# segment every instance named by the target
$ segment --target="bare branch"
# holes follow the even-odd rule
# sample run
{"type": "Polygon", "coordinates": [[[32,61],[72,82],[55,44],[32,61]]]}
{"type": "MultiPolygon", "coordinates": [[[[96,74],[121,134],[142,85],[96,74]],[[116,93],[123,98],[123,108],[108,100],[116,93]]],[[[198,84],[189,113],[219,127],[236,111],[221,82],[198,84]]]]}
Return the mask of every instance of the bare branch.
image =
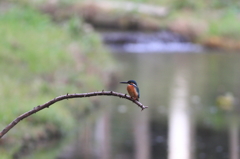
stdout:
{"type": "Polygon", "coordinates": [[[133,99],[129,96],[125,94],[120,93],[111,91],[106,91],[102,90],[102,91],[86,93],[69,94],[67,93],[66,95],[62,95],[51,100],[44,104],[40,105],[39,105],[35,107],[31,110],[21,115],[14,120],[8,125],[0,132],[0,138],[1,138],[11,129],[19,122],[24,119],[33,114],[45,108],[50,108],[48,107],[55,103],[62,100],[72,98],[79,98],[97,96],[116,96],[118,97],[127,99],[131,101],[136,104],[143,110],[149,107],[144,105],[138,101],[133,99]]]}

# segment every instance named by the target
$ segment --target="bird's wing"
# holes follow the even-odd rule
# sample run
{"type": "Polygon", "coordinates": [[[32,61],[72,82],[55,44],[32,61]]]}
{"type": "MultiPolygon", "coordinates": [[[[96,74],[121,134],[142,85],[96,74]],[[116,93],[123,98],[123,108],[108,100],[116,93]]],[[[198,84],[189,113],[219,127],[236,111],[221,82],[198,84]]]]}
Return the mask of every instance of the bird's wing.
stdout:
{"type": "Polygon", "coordinates": [[[138,98],[140,98],[140,92],[138,87],[134,87],[137,89],[138,94],[138,98]]]}

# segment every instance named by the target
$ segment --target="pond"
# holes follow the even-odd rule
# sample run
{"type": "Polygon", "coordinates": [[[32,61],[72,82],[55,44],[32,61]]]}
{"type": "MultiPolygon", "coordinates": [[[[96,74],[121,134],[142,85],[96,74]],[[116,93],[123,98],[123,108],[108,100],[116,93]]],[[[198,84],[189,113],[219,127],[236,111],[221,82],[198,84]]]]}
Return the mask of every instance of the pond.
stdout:
{"type": "Polygon", "coordinates": [[[173,50],[171,53],[167,52],[158,53],[154,52],[136,53],[124,52],[112,53],[116,61],[116,66],[120,69],[113,82],[116,87],[112,87],[111,90],[126,93],[126,85],[119,84],[120,81],[126,81],[131,79],[136,80],[140,89],[140,102],[150,107],[142,111],[134,103],[118,98],[114,98],[104,97],[102,104],[106,106],[92,122],[86,121],[79,129],[72,139],[65,143],[59,150],[55,158],[62,159],[74,159],[81,158],[92,159],[96,158],[101,159],[157,159],[161,158],[176,159],[235,159],[239,158],[239,107],[238,98],[240,94],[240,54],[231,52],[222,53],[200,50],[202,51],[197,53],[185,52],[180,53],[173,50]],[[220,98],[231,102],[217,104],[220,98]]]}
{"type": "MultiPolygon", "coordinates": [[[[151,158],[158,158],[162,156],[167,159],[167,154],[171,152],[176,155],[169,158],[223,158],[229,158],[230,144],[231,134],[238,133],[229,131],[235,128],[228,128],[233,119],[235,108],[222,109],[216,105],[217,97],[229,91],[237,97],[239,96],[240,62],[240,55],[233,53],[221,53],[205,52],[207,53],[195,54],[188,53],[186,54],[180,54],[176,53],[168,54],[115,54],[116,59],[120,63],[124,70],[121,79],[125,81],[125,78],[137,80],[141,93],[140,101],[149,106],[145,121],[148,129],[148,136],[151,158]]],[[[141,122],[142,113],[138,113],[136,118],[141,122]]],[[[233,122],[237,122],[238,119],[233,122]]]]}
{"type": "Polygon", "coordinates": [[[143,54],[125,53],[113,53],[120,71],[116,85],[118,86],[113,90],[126,93],[126,86],[118,83],[120,81],[125,81],[131,79],[137,80],[140,91],[140,101],[150,107],[142,112],[134,103],[117,98],[104,98],[104,102],[107,107],[102,113],[95,123],[93,127],[85,126],[84,131],[75,143],[74,152],[67,158],[78,158],[129,159],[135,158],[138,159],[155,159],[162,158],[177,159],[181,158],[188,159],[208,159],[212,158],[225,159],[235,159],[239,157],[238,134],[238,105],[234,104],[227,107],[219,107],[216,103],[217,98],[223,95],[227,92],[235,96],[235,100],[239,95],[240,77],[240,54],[232,53],[205,52],[197,54],[186,53],[184,54],[174,53],[169,54],[163,53],[156,54],[154,53],[143,54]]]}

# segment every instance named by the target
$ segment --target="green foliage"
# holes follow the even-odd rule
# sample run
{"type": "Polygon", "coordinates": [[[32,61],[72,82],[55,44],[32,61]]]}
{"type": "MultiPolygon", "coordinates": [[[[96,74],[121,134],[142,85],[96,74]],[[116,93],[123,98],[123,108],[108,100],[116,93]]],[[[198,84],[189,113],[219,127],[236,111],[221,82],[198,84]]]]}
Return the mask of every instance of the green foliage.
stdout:
{"type": "MultiPolygon", "coordinates": [[[[5,12],[0,14],[0,71],[1,75],[0,82],[0,98],[1,102],[0,113],[0,128],[2,129],[14,119],[21,114],[32,109],[38,105],[43,104],[57,96],[68,93],[76,93],[100,90],[104,89],[103,78],[105,74],[110,72],[112,67],[111,58],[102,46],[101,41],[97,34],[90,32],[87,33],[82,26],[81,20],[74,19],[66,24],[71,27],[58,26],[50,21],[50,18],[29,7],[20,7],[16,5],[5,12]]],[[[18,126],[14,128],[9,132],[8,136],[19,139],[26,135],[34,136],[38,130],[44,131],[43,127],[47,124],[53,124],[63,133],[67,132],[75,126],[76,120],[72,113],[76,114],[81,114],[81,111],[90,104],[89,100],[82,101],[72,99],[55,104],[48,109],[43,110],[22,121],[18,126]]],[[[1,157],[5,156],[1,152],[1,157]]]]}
{"type": "Polygon", "coordinates": [[[227,10],[227,11],[221,14],[218,18],[211,21],[210,23],[209,30],[209,34],[212,35],[221,35],[225,37],[238,38],[239,40],[240,36],[240,32],[239,30],[240,26],[238,14],[233,10],[227,10]]]}
{"type": "Polygon", "coordinates": [[[1,15],[0,20],[0,35],[5,38],[1,38],[0,44],[1,55],[0,53],[1,64],[5,65],[5,64],[10,62],[14,64],[18,64],[22,67],[24,71],[29,71],[35,73],[39,73],[56,69],[59,64],[66,60],[70,60],[65,51],[63,46],[67,44],[67,40],[69,40],[60,29],[53,27],[48,18],[41,15],[35,11],[31,9],[27,9],[23,12],[20,8],[14,7],[8,13],[1,15]]]}
{"type": "Polygon", "coordinates": [[[200,1],[185,0],[181,1],[177,0],[169,4],[172,8],[177,10],[185,8],[190,9],[197,9],[202,7],[204,2],[200,1]]]}
{"type": "MultiPolygon", "coordinates": [[[[0,80],[1,84],[1,102],[3,106],[0,109],[0,119],[1,123],[8,123],[22,113],[40,104],[42,104],[51,98],[51,96],[56,96],[55,91],[46,89],[49,84],[45,79],[40,77],[46,73],[50,73],[65,63],[69,65],[71,58],[65,53],[65,46],[69,39],[61,29],[53,26],[47,17],[41,15],[32,9],[28,8],[23,9],[18,7],[15,7],[10,9],[7,13],[2,14],[0,17],[0,33],[2,38],[0,40],[0,70],[2,78],[0,80]]],[[[49,113],[54,114],[54,110],[50,110],[49,113]]],[[[54,118],[50,121],[57,122],[54,118]]],[[[46,115],[47,113],[42,113],[42,115],[46,115]]]]}

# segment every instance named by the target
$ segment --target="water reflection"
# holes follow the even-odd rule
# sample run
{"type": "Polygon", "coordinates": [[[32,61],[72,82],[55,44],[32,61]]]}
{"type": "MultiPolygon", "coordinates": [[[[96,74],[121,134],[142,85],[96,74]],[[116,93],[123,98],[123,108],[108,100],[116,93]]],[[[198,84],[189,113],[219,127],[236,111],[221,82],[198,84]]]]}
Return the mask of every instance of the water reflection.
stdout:
{"type": "Polygon", "coordinates": [[[169,159],[175,159],[180,158],[187,159],[191,159],[192,146],[193,138],[191,138],[191,125],[193,121],[191,115],[191,108],[188,102],[189,94],[189,87],[188,83],[189,81],[187,77],[188,76],[188,72],[186,72],[184,68],[180,67],[176,70],[176,75],[174,76],[174,80],[172,86],[172,92],[170,105],[169,118],[169,133],[168,131],[169,137],[168,141],[169,151],[169,159]]]}
{"type": "MultiPolygon", "coordinates": [[[[201,54],[119,54],[115,54],[116,59],[123,68],[123,72],[120,78],[134,79],[138,80],[139,85],[141,92],[141,97],[140,101],[149,106],[148,113],[148,120],[151,139],[150,138],[151,146],[149,149],[150,153],[150,158],[159,158],[159,157],[175,159],[182,155],[180,158],[200,158],[220,158],[218,159],[230,158],[235,159],[239,152],[238,143],[238,118],[235,125],[230,129],[228,125],[233,122],[228,120],[228,116],[232,117],[234,113],[227,112],[216,105],[216,99],[218,95],[224,92],[230,91],[239,96],[239,91],[238,87],[240,83],[238,80],[240,76],[239,63],[236,61],[240,60],[240,55],[236,54],[206,53],[201,54]],[[174,118],[178,116],[183,118],[174,118]]],[[[136,109],[127,111],[129,121],[135,120],[131,114],[137,114],[136,118],[140,118],[142,114],[137,112],[136,109]]],[[[135,146],[132,152],[132,156],[136,153],[138,148],[135,146]]],[[[124,89],[118,88],[124,92],[124,89]]],[[[125,104],[130,107],[131,104],[125,104]]]]}
{"type": "MultiPolygon", "coordinates": [[[[79,132],[71,143],[67,144],[59,153],[58,158],[65,159],[77,158],[96,159],[157,159],[161,158],[178,159],[208,159],[212,158],[223,159],[235,159],[239,158],[239,107],[236,102],[234,108],[230,111],[216,105],[216,99],[226,92],[231,92],[237,100],[240,94],[240,62],[240,55],[232,53],[227,54],[219,53],[183,54],[134,54],[120,53],[113,55],[122,71],[119,74],[119,79],[116,83],[134,78],[138,83],[141,93],[140,101],[150,107],[142,112],[136,105],[124,99],[104,97],[102,105],[107,106],[99,114],[92,123],[85,122],[85,127],[79,127],[79,132]]],[[[126,93],[125,87],[119,84],[119,87],[115,91],[126,93]]]]}

